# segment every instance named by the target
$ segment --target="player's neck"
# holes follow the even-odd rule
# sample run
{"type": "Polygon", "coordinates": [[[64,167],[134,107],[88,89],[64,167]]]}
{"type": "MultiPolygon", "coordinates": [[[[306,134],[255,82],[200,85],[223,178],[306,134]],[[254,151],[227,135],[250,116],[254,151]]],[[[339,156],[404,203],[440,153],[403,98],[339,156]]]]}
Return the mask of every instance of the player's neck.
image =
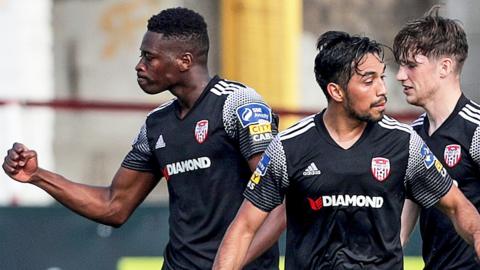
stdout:
{"type": "Polygon", "coordinates": [[[203,70],[196,72],[190,72],[184,76],[188,78],[183,79],[181,83],[175,86],[175,88],[171,90],[172,94],[177,97],[180,108],[180,117],[183,118],[190,110],[195,104],[205,88],[211,79],[209,75],[207,70],[203,70]]]}
{"type": "Polygon", "coordinates": [[[344,149],[348,149],[356,143],[360,138],[367,125],[367,122],[352,118],[342,109],[335,109],[334,106],[329,106],[325,112],[323,116],[323,121],[328,132],[330,136],[338,145],[344,149]]]}
{"type": "Polygon", "coordinates": [[[462,93],[459,84],[455,86],[450,88],[444,88],[437,91],[435,93],[422,107],[425,109],[429,122],[429,129],[428,133],[431,135],[442,125],[453,112],[458,101],[462,93]]]}

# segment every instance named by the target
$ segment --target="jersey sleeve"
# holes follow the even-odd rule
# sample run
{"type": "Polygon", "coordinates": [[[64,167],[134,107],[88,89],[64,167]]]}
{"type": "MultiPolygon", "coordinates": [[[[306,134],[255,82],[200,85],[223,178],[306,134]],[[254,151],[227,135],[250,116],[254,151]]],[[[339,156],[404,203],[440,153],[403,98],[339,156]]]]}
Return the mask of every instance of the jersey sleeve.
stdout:
{"type": "Polygon", "coordinates": [[[441,163],[434,155],[416,132],[412,131],[410,139],[409,152],[409,158],[405,178],[405,184],[407,195],[408,197],[424,207],[429,207],[437,203],[451,188],[453,181],[441,163]]]}
{"type": "Polygon", "coordinates": [[[250,179],[244,194],[245,198],[258,208],[264,211],[269,212],[282,203],[284,198],[285,192],[289,185],[289,181],[286,162],[286,156],[281,142],[278,136],[276,136],[266,150],[258,164],[256,169],[250,179]]]}
{"type": "Polygon", "coordinates": [[[138,171],[151,172],[155,174],[159,174],[158,167],[159,166],[155,166],[154,157],[152,152],[148,143],[147,136],[146,123],[141,128],[139,133],[135,139],[132,144],[132,148],[129,152],[124,159],[122,163],[122,167],[138,171]]]}
{"type": "Polygon", "coordinates": [[[226,133],[234,140],[238,142],[241,153],[247,160],[253,155],[264,151],[273,138],[278,132],[278,118],[272,112],[271,108],[262,100],[261,96],[252,89],[247,87],[235,91],[228,96],[225,102],[223,110],[223,121],[226,133]]]}
{"type": "Polygon", "coordinates": [[[480,126],[478,126],[475,131],[473,136],[472,139],[469,151],[472,158],[474,162],[477,166],[477,168],[480,168],[480,126]]]}

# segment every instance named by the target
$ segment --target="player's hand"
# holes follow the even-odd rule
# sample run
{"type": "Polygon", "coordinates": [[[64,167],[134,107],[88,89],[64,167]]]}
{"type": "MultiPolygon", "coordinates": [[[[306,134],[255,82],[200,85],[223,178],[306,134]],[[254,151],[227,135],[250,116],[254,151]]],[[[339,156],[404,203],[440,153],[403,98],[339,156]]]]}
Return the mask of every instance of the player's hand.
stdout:
{"type": "Polygon", "coordinates": [[[4,160],[2,167],[6,174],[11,177],[11,178],[20,182],[29,182],[32,180],[32,176],[38,171],[38,167],[37,156],[36,152],[28,149],[25,145],[18,143],[14,143],[11,149],[7,151],[7,155],[4,160]]]}

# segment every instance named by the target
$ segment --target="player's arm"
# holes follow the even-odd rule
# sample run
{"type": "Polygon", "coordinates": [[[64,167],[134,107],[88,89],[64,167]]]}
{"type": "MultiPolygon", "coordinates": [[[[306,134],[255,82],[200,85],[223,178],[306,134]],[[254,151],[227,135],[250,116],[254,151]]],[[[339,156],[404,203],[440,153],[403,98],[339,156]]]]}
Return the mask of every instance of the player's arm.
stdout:
{"type": "MultiPolygon", "coordinates": [[[[225,103],[223,120],[225,124],[225,130],[234,140],[238,140],[240,147],[240,152],[248,161],[251,171],[254,172],[263,152],[277,132],[278,128],[278,118],[271,111],[268,105],[264,103],[261,97],[252,89],[245,89],[245,91],[236,91],[228,97],[225,103]]],[[[280,205],[274,209],[270,209],[268,217],[263,225],[254,239],[244,263],[247,264],[263,253],[275,243],[284,230],[286,225],[284,205],[280,205]]]]}
{"type": "Polygon", "coordinates": [[[412,200],[406,199],[403,207],[401,219],[401,229],[400,236],[402,247],[405,247],[414,228],[416,224],[419,215],[420,209],[420,207],[414,202],[412,200]]]}
{"type": "MultiPolygon", "coordinates": [[[[266,219],[258,230],[248,250],[247,254],[245,258],[244,265],[248,264],[254,260],[262,254],[278,241],[280,236],[286,227],[286,223],[285,204],[283,203],[269,213],[266,219]]],[[[249,161],[249,165],[252,172],[254,171],[261,157],[261,154],[255,154],[249,161]]]]}
{"type": "Polygon", "coordinates": [[[217,270],[224,269],[241,269],[247,253],[247,251],[257,231],[267,218],[268,213],[261,210],[256,207],[250,202],[248,200],[244,200],[235,218],[229,227],[223,239],[216,256],[213,268],[217,270]]]}
{"type": "Polygon", "coordinates": [[[110,186],[106,187],[97,187],[73,182],[58,174],[38,167],[37,156],[36,152],[27,148],[24,144],[15,143],[8,153],[3,164],[3,168],[7,175],[20,182],[32,184],[44,190],[62,204],[81,215],[98,222],[113,226],[119,226],[125,222],[131,214],[135,208],[139,205],[158,182],[153,173],[136,171],[131,169],[121,168],[118,170],[110,186]]]}
{"type": "Polygon", "coordinates": [[[437,205],[452,221],[456,230],[468,243],[474,247],[478,257],[480,258],[480,216],[476,208],[472,204],[455,185],[452,185],[451,189],[441,198],[437,205]]]}
{"type": "Polygon", "coordinates": [[[476,209],[453,183],[453,181],[441,163],[433,154],[427,146],[415,132],[411,133],[410,156],[407,168],[405,185],[407,192],[412,199],[420,205],[427,208],[434,205],[440,208],[452,221],[457,231],[469,244],[473,245],[480,258],[480,215],[476,209]]]}

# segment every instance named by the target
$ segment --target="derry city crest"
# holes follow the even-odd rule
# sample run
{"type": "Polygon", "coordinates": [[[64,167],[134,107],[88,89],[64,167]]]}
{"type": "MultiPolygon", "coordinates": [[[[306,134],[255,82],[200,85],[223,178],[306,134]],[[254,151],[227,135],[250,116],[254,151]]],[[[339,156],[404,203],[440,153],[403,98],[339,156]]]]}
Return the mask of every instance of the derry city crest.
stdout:
{"type": "Polygon", "coordinates": [[[207,139],[208,135],[208,120],[201,120],[197,122],[195,128],[195,138],[199,144],[201,144],[207,139]]]}
{"type": "Polygon", "coordinates": [[[371,164],[371,170],[372,174],[375,178],[377,180],[381,182],[387,179],[390,173],[390,160],[382,157],[376,157],[372,159],[371,164]]]}
{"type": "Polygon", "coordinates": [[[461,159],[461,146],[457,144],[446,145],[444,152],[444,159],[447,166],[451,168],[457,165],[461,159]]]}

